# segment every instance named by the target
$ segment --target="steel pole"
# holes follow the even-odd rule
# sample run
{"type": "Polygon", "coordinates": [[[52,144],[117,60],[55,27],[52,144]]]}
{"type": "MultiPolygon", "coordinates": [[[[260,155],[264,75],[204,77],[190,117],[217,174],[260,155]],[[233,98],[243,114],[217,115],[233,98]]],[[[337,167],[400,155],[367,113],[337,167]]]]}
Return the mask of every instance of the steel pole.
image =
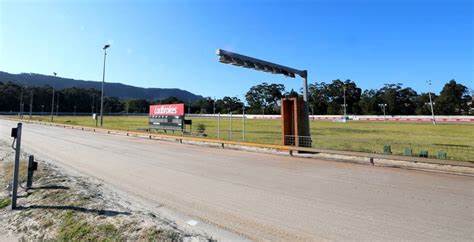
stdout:
{"type": "Polygon", "coordinates": [[[103,124],[103,114],[104,92],[105,74],[106,55],[106,49],[104,49],[104,53],[103,70],[103,78],[101,88],[101,98],[100,115],[100,125],[102,128],[103,124]]]}
{"type": "Polygon", "coordinates": [[[229,140],[232,140],[232,112],[230,112],[229,121],[229,140]]]}
{"type": "Polygon", "coordinates": [[[17,201],[18,183],[19,163],[20,161],[21,143],[21,139],[22,123],[18,123],[17,128],[16,138],[15,155],[14,171],[13,176],[13,182],[11,206],[12,209],[16,209],[17,205],[17,201]]]}
{"type": "Polygon", "coordinates": [[[242,140],[245,141],[245,105],[243,106],[242,119],[242,140]]]}
{"type": "Polygon", "coordinates": [[[217,138],[220,139],[220,112],[218,113],[217,128],[217,138]]]}
{"type": "Polygon", "coordinates": [[[431,81],[428,82],[429,86],[429,97],[431,110],[432,116],[432,121],[433,125],[436,125],[436,122],[434,112],[433,104],[431,94],[431,81]]]}
{"type": "Polygon", "coordinates": [[[309,143],[311,143],[311,133],[310,128],[308,100],[308,95],[307,74],[307,70],[303,73],[305,74],[303,78],[303,101],[304,99],[303,106],[303,111],[304,113],[302,119],[303,125],[303,129],[304,133],[300,134],[295,134],[295,142],[296,146],[299,146],[299,142],[300,136],[305,136],[308,140],[309,143]]]}
{"type": "Polygon", "coordinates": [[[384,121],[386,121],[386,105],[384,105],[383,108],[384,117],[384,121]]]}

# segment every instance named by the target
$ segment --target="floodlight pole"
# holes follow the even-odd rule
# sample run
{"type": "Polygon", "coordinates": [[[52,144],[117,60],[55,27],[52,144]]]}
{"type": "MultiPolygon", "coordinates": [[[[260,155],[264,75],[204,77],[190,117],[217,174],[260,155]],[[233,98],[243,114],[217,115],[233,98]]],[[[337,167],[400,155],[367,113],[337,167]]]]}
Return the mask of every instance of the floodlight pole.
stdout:
{"type": "Polygon", "coordinates": [[[386,108],[387,104],[383,103],[377,105],[382,109],[384,117],[384,121],[386,121],[386,108]]]}
{"type": "Polygon", "coordinates": [[[433,104],[431,94],[431,80],[428,81],[429,89],[429,93],[428,91],[429,96],[431,111],[432,117],[432,121],[433,125],[436,125],[436,122],[434,112],[433,104]]]}
{"type": "Polygon", "coordinates": [[[213,115],[215,115],[216,109],[216,99],[214,96],[213,103],[213,115]]]}
{"type": "Polygon", "coordinates": [[[107,53],[106,49],[110,47],[110,45],[108,44],[103,47],[104,53],[103,70],[103,78],[101,88],[101,98],[100,115],[100,125],[102,128],[103,124],[103,113],[104,95],[104,91],[105,75],[105,71],[106,57],[107,53]]]}

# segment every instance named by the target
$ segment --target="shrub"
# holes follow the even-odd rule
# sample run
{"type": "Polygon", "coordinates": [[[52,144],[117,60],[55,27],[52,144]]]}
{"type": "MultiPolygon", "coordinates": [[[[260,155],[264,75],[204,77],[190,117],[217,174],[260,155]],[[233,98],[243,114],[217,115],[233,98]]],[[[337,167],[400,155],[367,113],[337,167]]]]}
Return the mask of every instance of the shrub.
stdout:
{"type": "Polygon", "coordinates": [[[204,124],[200,123],[198,124],[196,129],[199,134],[204,134],[205,130],[206,130],[206,126],[204,124]]]}

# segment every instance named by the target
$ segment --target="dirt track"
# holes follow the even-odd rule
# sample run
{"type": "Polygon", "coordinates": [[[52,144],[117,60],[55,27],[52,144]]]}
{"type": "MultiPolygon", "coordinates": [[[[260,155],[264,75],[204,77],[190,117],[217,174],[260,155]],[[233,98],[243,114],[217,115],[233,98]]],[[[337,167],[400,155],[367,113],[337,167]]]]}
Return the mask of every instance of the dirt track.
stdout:
{"type": "MultiPolygon", "coordinates": [[[[253,239],[286,240],[464,240],[474,240],[474,177],[468,177],[352,164],[219,149],[119,136],[101,134],[30,124],[24,124],[23,147],[38,156],[52,160],[84,174],[96,177],[135,197],[164,206],[195,218],[199,221],[208,221],[234,232],[239,233],[253,239]]],[[[9,140],[10,129],[16,123],[0,119],[0,139],[9,140]]]]}

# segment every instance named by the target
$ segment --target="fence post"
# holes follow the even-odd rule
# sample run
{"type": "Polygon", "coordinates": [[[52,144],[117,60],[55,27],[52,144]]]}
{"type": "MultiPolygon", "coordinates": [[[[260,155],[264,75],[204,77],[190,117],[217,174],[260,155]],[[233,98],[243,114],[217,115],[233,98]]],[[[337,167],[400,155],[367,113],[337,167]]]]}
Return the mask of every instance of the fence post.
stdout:
{"type": "Polygon", "coordinates": [[[230,112],[229,121],[229,140],[232,140],[232,112],[230,112]]]}
{"type": "Polygon", "coordinates": [[[18,181],[19,165],[20,159],[21,143],[21,139],[22,123],[18,123],[16,130],[15,132],[13,128],[12,132],[12,137],[16,138],[15,155],[14,171],[13,178],[13,185],[12,194],[11,207],[12,209],[16,209],[17,205],[17,201],[18,181]]]}
{"type": "Polygon", "coordinates": [[[29,157],[28,167],[27,178],[27,182],[26,186],[28,190],[30,188],[32,187],[33,175],[33,174],[37,167],[37,163],[35,163],[33,154],[32,156],[31,154],[29,157]]]}
{"type": "Polygon", "coordinates": [[[243,113],[242,118],[242,140],[245,141],[245,106],[243,106],[243,110],[242,110],[243,112],[242,115],[243,113]]]}
{"type": "Polygon", "coordinates": [[[217,128],[217,138],[220,139],[220,112],[218,113],[217,128]]]}

